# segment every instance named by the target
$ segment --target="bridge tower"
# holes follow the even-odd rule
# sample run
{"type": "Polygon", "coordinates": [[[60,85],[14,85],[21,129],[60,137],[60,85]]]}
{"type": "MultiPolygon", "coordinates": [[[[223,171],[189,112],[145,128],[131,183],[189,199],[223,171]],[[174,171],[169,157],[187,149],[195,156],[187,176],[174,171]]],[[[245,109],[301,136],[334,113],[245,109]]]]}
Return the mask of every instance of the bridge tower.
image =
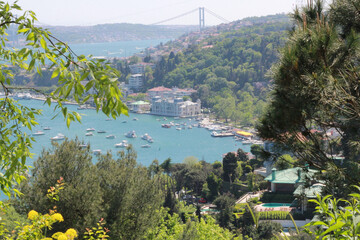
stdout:
{"type": "Polygon", "coordinates": [[[201,31],[205,28],[205,24],[204,11],[204,7],[199,7],[199,30],[201,31]]]}

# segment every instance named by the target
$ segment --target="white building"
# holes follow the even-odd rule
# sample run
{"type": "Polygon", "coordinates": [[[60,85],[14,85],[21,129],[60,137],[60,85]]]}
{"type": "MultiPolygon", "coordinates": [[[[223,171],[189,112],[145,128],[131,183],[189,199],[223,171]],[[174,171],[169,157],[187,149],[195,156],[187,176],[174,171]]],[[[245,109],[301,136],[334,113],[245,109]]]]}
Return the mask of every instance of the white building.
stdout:
{"type": "Polygon", "coordinates": [[[196,90],[190,88],[188,89],[182,89],[175,87],[172,88],[172,89],[161,86],[157,87],[150,89],[147,91],[149,99],[151,99],[154,97],[159,96],[162,98],[181,98],[185,96],[189,96],[193,93],[196,93],[196,90]]]}
{"type": "Polygon", "coordinates": [[[155,68],[155,64],[151,63],[147,63],[143,62],[141,63],[140,63],[129,65],[130,70],[132,74],[141,74],[145,73],[146,66],[147,67],[149,67],[153,69],[155,68]]]}
{"type": "Polygon", "coordinates": [[[131,89],[135,89],[136,90],[140,89],[143,85],[143,78],[142,74],[134,74],[130,76],[129,81],[128,87],[131,89]]]}
{"type": "Polygon", "coordinates": [[[183,117],[189,117],[199,115],[201,112],[201,102],[199,99],[196,103],[189,101],[185,101],[184,102],[182,98],[170,99],[162,99],[162,98],[158,96],[153,98],[152,99],[151,114],[164,116],[183,117]]]}

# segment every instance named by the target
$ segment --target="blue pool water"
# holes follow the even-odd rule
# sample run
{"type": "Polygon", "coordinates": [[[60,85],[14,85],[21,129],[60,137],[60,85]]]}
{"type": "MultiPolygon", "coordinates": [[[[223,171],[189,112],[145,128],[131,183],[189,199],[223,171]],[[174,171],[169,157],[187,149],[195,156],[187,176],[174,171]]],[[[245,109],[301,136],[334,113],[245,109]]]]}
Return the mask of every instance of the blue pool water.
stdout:
{"type": "Polygon", "coordinates": [[[289,203],[265,203],[260,206],[267,208],[283,207],[289,207],[292,205],[289,203]]]}

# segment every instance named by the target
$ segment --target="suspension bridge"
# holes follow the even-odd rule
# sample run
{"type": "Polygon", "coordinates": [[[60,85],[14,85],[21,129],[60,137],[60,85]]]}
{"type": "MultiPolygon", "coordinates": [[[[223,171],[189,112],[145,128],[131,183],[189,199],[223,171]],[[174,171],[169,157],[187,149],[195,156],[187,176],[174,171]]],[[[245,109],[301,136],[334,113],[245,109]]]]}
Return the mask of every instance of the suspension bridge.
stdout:
{"type": "Polygon", "coordinates": [[[158,25],[177,19],[183,17],[187,15],[193,14],[194,12],[198,12],[199,16],[199,30],[202,31],[205,27],[205,12],[213,16],[218,19],[223,23],[229,23],[230,21],[220,16],[212,11],[208,9],[203,7],[200,7],[184,13],[183,13],[174,17],[173,17],[160,21],[150,24],[151,25],[158,25]]]}

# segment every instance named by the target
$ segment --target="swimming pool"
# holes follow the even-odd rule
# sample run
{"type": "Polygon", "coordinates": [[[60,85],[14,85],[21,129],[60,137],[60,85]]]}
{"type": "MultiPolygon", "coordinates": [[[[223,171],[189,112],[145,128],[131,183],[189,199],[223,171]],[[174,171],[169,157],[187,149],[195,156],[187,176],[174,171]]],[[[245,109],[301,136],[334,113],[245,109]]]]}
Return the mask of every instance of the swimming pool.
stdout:
{"type": "Polygon", "coordinates": [[[290,207],[291,205],[291,203],[265,203],[260,206],[267,208],[283,207],[290,207]]]}

